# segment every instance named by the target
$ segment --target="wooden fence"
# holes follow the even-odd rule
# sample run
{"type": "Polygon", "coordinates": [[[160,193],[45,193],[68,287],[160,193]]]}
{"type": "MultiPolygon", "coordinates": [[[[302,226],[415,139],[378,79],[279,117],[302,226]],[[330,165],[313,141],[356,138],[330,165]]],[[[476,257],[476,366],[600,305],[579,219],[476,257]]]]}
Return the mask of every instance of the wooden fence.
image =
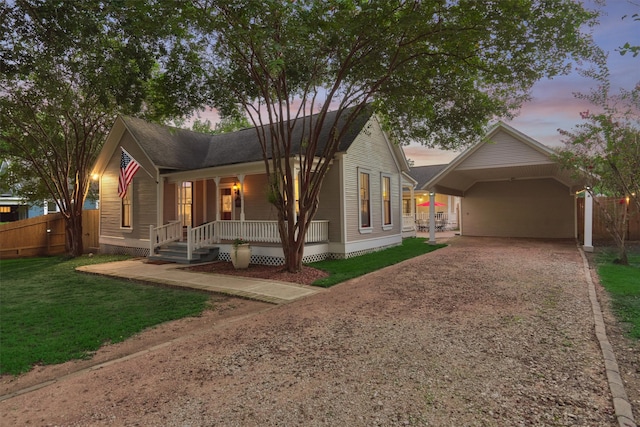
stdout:
{"type": "MultiPolygon", "coordinates": [[[[599,197],[597,203],[594,199],[593,208],[593,238],[594,242],[613,242],[613,239],[607,230],[602,209],[614,207],[616,204],[618,209],[622,209],[624,206],[619,198],[609,198],[599,197]]],[[[627,240],[632,241],[640,241],[640,214],[635,204],[632,199],[628,206],[628,213],[629,217],[627,233],[627,240]]],[[[577,201],[578,227],[578,234],[579,240],[582,240],[584,233],[584,207],[585,199],[580,197],[577,201]]]]}
{"type": "MultiPolygon", "coordinates": [[[[0,225],[0,258],[5,259],[26,257],[59,255],[65,253],[65,226],[63,216],[59,213],[46,215],[0,225]]],[[[85,210],[83,214],[83,245],[85,252],[96,252],[98,247],[99,210],[85,210]]]]}

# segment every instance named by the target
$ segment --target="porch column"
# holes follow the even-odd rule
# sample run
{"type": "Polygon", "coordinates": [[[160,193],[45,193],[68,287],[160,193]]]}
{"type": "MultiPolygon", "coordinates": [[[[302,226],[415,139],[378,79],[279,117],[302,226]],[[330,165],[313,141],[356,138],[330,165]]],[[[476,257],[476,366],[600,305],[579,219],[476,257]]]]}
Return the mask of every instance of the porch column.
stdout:
{"type": "Polygon", "coordinates": [[[415,226],[416,217],[415,210],[415,199],[414,186],[409,186],[410,192],[410,213],[412,218],[414,222],[414,228],[415,226]]]}
{"type": "Polygon", "coordinates": [[[217,176],[213,178],[216,186],[216,203],[215,201],[216,209],[216,221],[220,221],[220,212],[221,210],[219,205],[220,203],[221,198],[220,187],[220,181],[221,177],[217,176]]]}
{"type": "Polygon", "coordinates": [[[593,213],[593,198],[588,188],[585,192],[584,231],[584,235],[583,250],[586,252],[593,252],[594,248],[592,242],[593,213]]]}
{"type": "Polygon", "coordinates": [[[429,193],[430,206],[429,204],[429,244],[436,244],[435,231],[435,192],[431,191],[429,193]]]}
{"type": "Polygon", "coordinates": [[[238,180],[240,184],[240,192],[241,204],[240,221],[245,221],[244,202],[244,181],[245,175],[243,174],[239,174],[241,175],[237,175],[238,180]]]}
{"type": "Polygon", "coordinates": [[[208,223],[209,221],[208,211],[207,206],[208,205],[207,198],[207,184],[208,180],[204,179],[203,181],[202,179],[202,202],[201,200],[202,207],[202,211],[203,223],[208,223]]]}
{"type": "MultiPolygon", "coordinates": [[[[184,220],[183,197],[183,187],[184,181],[177,181],[177,212],[177,217],[182,227],[184,224],[184,220]]],[[[182,230],[180,233],[180,241],[184,241],[182,230]]]]}

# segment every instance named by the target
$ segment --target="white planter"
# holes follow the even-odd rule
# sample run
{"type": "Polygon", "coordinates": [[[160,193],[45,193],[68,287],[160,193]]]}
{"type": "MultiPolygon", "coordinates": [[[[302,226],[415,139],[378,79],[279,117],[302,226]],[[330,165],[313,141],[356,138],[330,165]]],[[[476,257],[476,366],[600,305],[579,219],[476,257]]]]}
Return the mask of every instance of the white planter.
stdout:
{"type": "Polygon", "coordinates": [[[236,246],[232,246],[230,255],[233,266],[237,269],[247,269],[250,262],[251,254],[251,249],[250,244],[246,243],[247,244],[240,244],[236,246]]]}

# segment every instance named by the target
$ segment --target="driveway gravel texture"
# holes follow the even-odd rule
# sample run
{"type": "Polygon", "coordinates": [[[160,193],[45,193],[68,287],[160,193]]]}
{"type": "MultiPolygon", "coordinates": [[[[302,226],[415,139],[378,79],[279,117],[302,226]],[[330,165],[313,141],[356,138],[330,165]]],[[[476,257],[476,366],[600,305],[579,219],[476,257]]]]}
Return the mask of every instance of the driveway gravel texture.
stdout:
{"type": "MultiPolygon", "coordinates": [[[[145,336],[178,338],[163,345],[104,366],[65,377],[50,385],[0,401],[1,425],[64,426],[579,426],[617,426],[602,355],[595,337],[593,319],[581,256],[574,241],[558,241],[457,237],[447,247],[339,285],[302,300],[279,306],[240,302],[242,315],[214,321],[211,313],[161,326],[128,341],[145,343],[145,336]]],[[[34,381],[57,367],[40,367],[18,378],[2,377],[2,394],[34,381]]],[[[629,350],[623,359],[637,387],[637,359],[638,343],[627,342],[613,347],[629,350]]],[[[97,352],[98,359],[118,348],[115,344],[97,352]]],[[[87,361],[65,363],[70,372],[87,361]]],[[[638,395],[628,390],[633,404],[638,395]]]]}

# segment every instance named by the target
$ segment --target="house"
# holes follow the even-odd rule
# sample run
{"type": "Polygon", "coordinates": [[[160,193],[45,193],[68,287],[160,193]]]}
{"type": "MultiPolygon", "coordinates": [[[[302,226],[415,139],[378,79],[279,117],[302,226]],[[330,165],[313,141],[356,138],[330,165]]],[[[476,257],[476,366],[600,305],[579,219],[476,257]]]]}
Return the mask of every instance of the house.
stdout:
{"type": "MultiPolygon", "coordinates": [[[[190,253],[200,247],[215,245],[219,248],[219,259],[229,260],[232,239],[240,237],[252,243],[252,263],[278,265],[284,262],[278,231],[276,209],[268,200],[268,183],[260,145],[254,128],[221,135],[210,135],[153,124],[131,117],[119,117],[114,123],[94,167],[99,183],[100,229],[99,243],[101,252],[149,256],[171,240],[186,240],[190,253]],[[122,199],[118,193],[118,179],[123,148],[140,166],[122,199]]],[[[310,262],[327,258],[346,258],[400,244],[405,226],[402,211],[402,190],[416,185],[408,175],[409,167],[402,149],[391,141],[373,113],[360,114],[341,143],[324,181],[319,200],[319,207],[306,238],[303,262],[310,262]]],[[[328,125],[322,131],[321,140],[327,141],[330,129],[328,125]]],[[[301,120],[293,131],[301,141],[301,120]]],[[[292,158],[292,167],[298,170],[297,161],[292,158]]],[[[326,122],[332,124],[334,111],[326,122]]]]}
{"type": "MultiPolygon", "coordinates": [[[[577,238],[578,219],[576,197],[585,187],[585,182],[560,166],[553,158],[554,151],[504,123],[499,122],[490,129],[486,137],[462,153],[420,187],[428,192],[461,197],[459,227],[460,235],[533,238],[577,238]]],[[[585,220],[585,250],[591,250],[591,219],[585,220]]],[[[591,210],[591,200],[588,196],[589,201],[586,205],[591,210]]],[[[590,218],[585,211],[585,218],[590,218]]],[[[434,209],[429,210],[433,215],[434,209]]]]}
{"type": "MultiPolygon", "coordinates": [[[[42,200],[42,204],[30,204],[21,197],[16,195],[16,188],[10,188],[5,185],[0,185],[0,223],[6,222],[10,222],[32,218],[43,215],[60,212],[58,205],[52,200],[42,200]]],[[[87,197],[84,203],[83,210],[97,209],[97,201],[87,197]]],[[[0,175],[8,168],[9,164],[6,160],[0,163],[0,175]]]]}

